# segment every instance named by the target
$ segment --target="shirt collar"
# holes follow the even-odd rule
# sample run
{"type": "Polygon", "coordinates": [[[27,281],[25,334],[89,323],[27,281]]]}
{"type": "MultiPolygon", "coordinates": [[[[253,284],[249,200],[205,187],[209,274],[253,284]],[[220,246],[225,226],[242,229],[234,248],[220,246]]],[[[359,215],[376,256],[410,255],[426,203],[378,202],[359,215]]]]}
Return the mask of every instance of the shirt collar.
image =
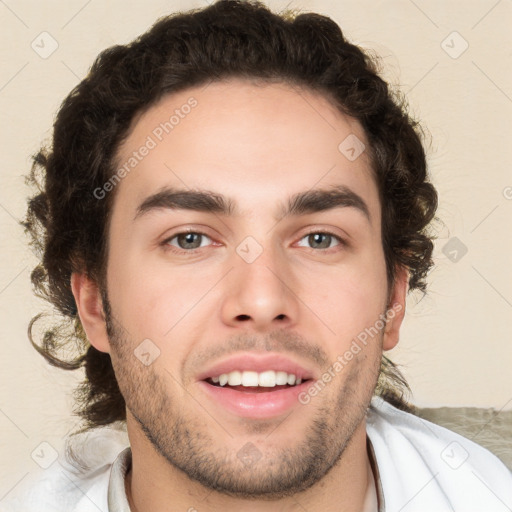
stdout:
{"type": "MultiPolygon", "coordinates": [[[[108,508],[109,512],[130,512],[130,509],[126,494],[125,481],[126,476],[132,465],[132,457],[131,448],[127,447],[117,457],[112,466],[109,480],[108,495],[108,508]]],[[[378,504],[378,512],[385,512],[385,506],[383,490],[376,458],[372,444],[367,434],[367,452],[376,485],[377,498],[378,504]]]]}
{"type": "Polygon", "coordinates": [[[120,453],[112,465],[109,482],[108,493],[108,512],[130,512],[130,509],[126,494],[125,481],[126,476],[131,467],[132,461],[131,447],[127,447],[120,453]]]}
{"type": "Polygon", "coordinates": [[[378,505],[378,512],[385,512],[385,505],[384,494],[378,466],[373,446],[370,439],[368,435],[366,436],[367,442],[367,450],[368,456],[373,473],[374,478],[376,486],[377,497],[378,505]]]}

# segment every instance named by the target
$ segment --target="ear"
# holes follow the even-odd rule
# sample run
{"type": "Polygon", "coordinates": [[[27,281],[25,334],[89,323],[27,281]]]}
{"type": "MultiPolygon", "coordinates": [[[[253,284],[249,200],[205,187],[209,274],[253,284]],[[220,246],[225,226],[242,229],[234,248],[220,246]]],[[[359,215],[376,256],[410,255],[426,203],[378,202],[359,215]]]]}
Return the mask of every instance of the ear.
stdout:
{"type": "Polygon", "coordinates": [[[101,295],[98,285],[92,280],[83,274],[72,273],[71,278],[71,286],[77,307],[80,320],[89,341],[97,350],[109,353],[110,349],[101,295]]]}
{"type": "Polygon", "coordinates": [[[406,294],[408,289],[409,273],[405,267],[398,267],[396,272],[395,281],[390,294],[386,314],[387,321],[384,331],[382,350],[389,350],[395,347],[399,340],[399,332],[405,313],[406,294]]]}

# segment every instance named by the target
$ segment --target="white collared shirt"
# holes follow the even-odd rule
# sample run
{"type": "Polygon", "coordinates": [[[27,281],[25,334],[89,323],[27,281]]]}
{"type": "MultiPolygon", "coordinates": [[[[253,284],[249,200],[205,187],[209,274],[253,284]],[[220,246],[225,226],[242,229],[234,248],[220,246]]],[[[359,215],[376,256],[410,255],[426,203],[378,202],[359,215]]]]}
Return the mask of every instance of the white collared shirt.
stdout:
{"type": "MultiPolygon", "coordinates": [[[[367,415],[366,425],[369,457],[373,470],[369,476],[369,483],[363,512],[512,512],[512,472],[493,454],[481,446],[454,432],[396,408],[379,397],[373,397],[367,415]]],[[[125,490],[125,476],[131,464],[131,452],[125,433],[107,427],[85,435],[82,445],[83,454],[89,459],[89,471],[82,471],[65,459],[61,459],[48,468],[30,476],[0,501],[0,512],[130,512],[125,490]]]]}

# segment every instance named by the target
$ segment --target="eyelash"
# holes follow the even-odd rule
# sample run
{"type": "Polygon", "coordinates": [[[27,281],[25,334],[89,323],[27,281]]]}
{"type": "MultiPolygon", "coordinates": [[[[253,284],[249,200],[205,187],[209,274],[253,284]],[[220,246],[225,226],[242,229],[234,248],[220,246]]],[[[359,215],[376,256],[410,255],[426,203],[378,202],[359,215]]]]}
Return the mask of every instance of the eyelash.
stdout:
{"type": "MultiPolygon", "coordinates": [[[[194,254],[205,247],[199,247],[191,250],[177,248],[177,247],[170,245],[170,240],[171,241],[181,235],[190,234],[196,234],[212,239],[207,234],[199,230],[193,229],[192,228],[174,234],[170,237],[164,240],[161,244],[165,250],[180,254],[194,254]]],[[[314,234],[328,235],[335,239],[339,243],[336,246],[324,249],[308,248],[315,252],[323,252],[329,254],[336,252],[336,247],[345,247],[348,245],[346,241],[337,235],[329,231],[313,230],[301,236],[300,241],[307,237],[314,234]]]]}

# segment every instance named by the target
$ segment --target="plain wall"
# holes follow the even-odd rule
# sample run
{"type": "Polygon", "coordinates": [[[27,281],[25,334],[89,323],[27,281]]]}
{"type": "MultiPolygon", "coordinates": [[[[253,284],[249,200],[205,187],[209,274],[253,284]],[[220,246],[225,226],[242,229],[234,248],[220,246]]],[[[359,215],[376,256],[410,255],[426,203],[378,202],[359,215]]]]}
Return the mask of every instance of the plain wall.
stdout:
{"type": "MultiPolygon", "coordinates": [[[[350,0],[268,1],[272,8],[296,7],[334,17],[350,40],[381,55],[384,75],[408,97],[412,114],[420,119],[427,133],[429,169],[440,195],[435,256],[436,267],[429,277],[429,293],[422,299],[411,295],[399,346],[387,355],[400,365],[413,390],[413,402],[419,406],[464,405],[512,409],[512,172],[512,120],[512,2],[491,0],[467,1],[350,0]]],[[[0,3],[1,64],[0,93],[2,164],[0,175],[0,243],[2,263],[0,270],[0,356],[2,377],[0,387],[0,498],[36,467],[30,453],[43,442],[48,442],[59,452],[63,437],[74,425],[72,389],[81,380],[81,373],[68,373],[48,366],[29,344],[26,333],[30,318],[47,306],[33,297],[28,276],[36,261],[16,220],[23,218],[29,191],[22,181],[30,166],[30,157],[50,135],[53,119],[61,101],[86,73],[95,56],[105,47],[129,41],[147,29],[160,15],[206,5],[205,1],[118,0],[105,2],[67,1],[8,1],[0,3]],[[40,42],[44,30],[58,42],[58,49],[45,60],[30,47],[34,39],[42,52],[49,50],[50,39],[40,42]]]]}

